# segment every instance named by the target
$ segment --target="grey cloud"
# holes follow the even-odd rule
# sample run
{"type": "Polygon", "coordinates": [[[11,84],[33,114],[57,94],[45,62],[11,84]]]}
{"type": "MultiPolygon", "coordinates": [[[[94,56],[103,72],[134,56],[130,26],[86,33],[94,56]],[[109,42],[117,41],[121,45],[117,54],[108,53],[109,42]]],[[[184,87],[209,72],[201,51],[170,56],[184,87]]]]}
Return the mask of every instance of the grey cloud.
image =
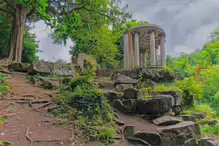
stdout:
{"type": "MultiPolygon", "coordinates": [[[[208,37],[212,31],[219,26],[218,12],[219,8],[219,0],[122,0],[122,4],[129,4],[128,9],[133,15],[133,17],[139,21],[147,21],[150,23],[157,24],[164,28],[167,35],[166,40],[166,49],[167,54],[171,55],[175,55],[181,52],[189,53],[197,49],[203,47],[204,43],[208,41],[208,37]]],[[[36,27],[33,31],[37,33],[37,37],[40,41],[40,47],[44,52],[40,54],[40,58],[52,60],[53,56],[57,58],[61,58],[69,61],[70,57],[68,53],[69,49],[69,45],[67,46],[58,46],[52,43],[52,39],[48,37],[47,31],[48,32],[52,30],[48,30],[45,32],[46,25],[41,22],[36,24],[36,27]]]]}
{"type": "Polygon", "coordinates": [[[67,62],[70,62],[71,57],[69,54],[69,47],[73,44],[69,39],[66,46],[62,45],[53,44],[53,40],[49,37],[49,33],[53,32],[52,31],[49,27],[47,28],[46,24],[42,21],[39,22],[35,24],[36,27],[31,31],[35,33],[36,33],[37,39],[37,40],[41,41],[39,43],[39,50],[41,50],[44,52],[36,54],[38,55],[40,59],[42,59],[50,61],[54,61],[58,59],[61,59],[67,62]]]}
{"type": "Polygon", "coordinates": [[[147,21],[150,23],[154,23],[159,25],[163,27],[167,35],[167,42],[166,44],[167,54],[173,55],[180,52],[184,52],[189,53],[193,51],[198,48],[202,47],[204,43],[208,41],[208,37],[213,30],[217,27],[219,27],[219,20],[217,15],[219,7],[219,3],[218,0],[181,0],[183,1],[175,0],[134,0],[136,1],[131,0],[127,0],[123,2],[129,3],[129,9],[133,14],[134,18],[140,21],[147,21]]]}

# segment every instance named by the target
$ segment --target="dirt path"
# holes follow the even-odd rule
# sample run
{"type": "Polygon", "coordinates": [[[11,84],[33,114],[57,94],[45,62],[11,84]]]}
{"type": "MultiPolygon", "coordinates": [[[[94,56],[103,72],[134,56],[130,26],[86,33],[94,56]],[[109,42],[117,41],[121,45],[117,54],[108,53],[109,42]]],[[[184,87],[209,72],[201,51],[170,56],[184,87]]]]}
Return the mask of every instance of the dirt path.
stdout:
{"type": "MultiPolygon", "coordinates": [[[[11,86],[11,94],[0,98],[0,117],[6,117],[5,125],[0,127],[0,141],[10,141],[13,146],[71,146],[72,132],[71,125],[59,125],[55,123],[56,119],[48,113],[48,109],[52,108],[55,106],[51,99],[52,95],[54,95],[55,91],[44,90],[26,82],[25,80],[26,76],[25,74],[21,75],[17,74],[8,81],[11,86]]],[[[125,125],[135,125],[137,131],[154,132],[158,127],[137,116],[127,115],[117,112],[119,120],[123,121],[125,125]]],[[[116,142],[110,146],[127,146],[128,144],[125,139],[121,137],[122,138],[116,142]]],[[[92,142],[87,144],[76,144],[73,146],[104,146],[100,143],[92,142]]],[[[119,128],[124,128],[124,126],[119,128]]]]}
{"type": "Polygon", "coordinates": [[[13,146],[69,146],[72,133],[70,129],[71,125],[57,125],[55,122],[55,118],[48,114],[48,109],[55,106],[51,100],[51,96],[56,92],[42,89],[28,83],[25,80],[26,75],[15,75],[15,78],[11,77],[9,82],[11,86],[12,91],[10,95],[5,96],[0,98],[0,117],[5,117],[6,119],[4,126],[0,127],[0,141],[10,141],[13,146]]]}

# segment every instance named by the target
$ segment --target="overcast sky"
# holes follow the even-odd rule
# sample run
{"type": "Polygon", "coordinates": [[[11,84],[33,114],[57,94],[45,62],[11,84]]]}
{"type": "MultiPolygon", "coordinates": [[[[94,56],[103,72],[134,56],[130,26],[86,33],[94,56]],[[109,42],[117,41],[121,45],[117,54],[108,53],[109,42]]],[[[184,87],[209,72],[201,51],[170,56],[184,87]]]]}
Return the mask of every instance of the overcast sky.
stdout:
{"type": "MultiPolygon", "coordinates": [[[[165,47],[166,47],[166,53],[169,55],[175,55],[181,52],[189,53],[193,51],[202,47],[208,40],[210,33],[214,31],[219,25],[219,19],[218,15],[219,5],[219,0],[122,0],[124,4],[128,3],[128,9],[132,14],[134,19],[141,21],[147,21],[152,24],[157,24],[164,28],[167,35],[165,47]]],[[[48,37],[49,29],[45,30],[47,28],[43,22],[36,23],[36,28],[32,31],[35,32],[40,43],[39,49],[44,51],[39,54],[40,59],[53,60],[59,58],[69,61],[70,59],[69,52],[69,48],[72,44],[70,41],[66,47],[53,44],[52,39],[48,37]]]]}

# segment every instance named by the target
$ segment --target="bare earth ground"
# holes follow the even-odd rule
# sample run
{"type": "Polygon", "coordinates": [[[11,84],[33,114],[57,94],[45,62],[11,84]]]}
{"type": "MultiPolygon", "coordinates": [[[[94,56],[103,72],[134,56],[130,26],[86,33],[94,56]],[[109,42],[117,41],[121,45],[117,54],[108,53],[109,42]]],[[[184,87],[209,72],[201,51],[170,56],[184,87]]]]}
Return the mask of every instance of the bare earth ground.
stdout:
{"type": "Polygon", "coordinates": [[[71,128],[70,130],[71,125],[57,125],[55,122],[55,118],[49,115],[47,109],[52,107],[55,105],[51,101],[51,97],[54,93],[54,91],[47,91],[40,88],[35,87],[29,83],[25,82],[25,75],[15,75],[15,78],[11,77],[9,82],[11,86],[12,90],[11,94],[0,98],[0,117],[5,117],[7,118],[6,122],[4,126],[0,127],[0,141],[10,141],[13,146],[68,146],[70,145],[69,141],[72,135],[71,128]]]}

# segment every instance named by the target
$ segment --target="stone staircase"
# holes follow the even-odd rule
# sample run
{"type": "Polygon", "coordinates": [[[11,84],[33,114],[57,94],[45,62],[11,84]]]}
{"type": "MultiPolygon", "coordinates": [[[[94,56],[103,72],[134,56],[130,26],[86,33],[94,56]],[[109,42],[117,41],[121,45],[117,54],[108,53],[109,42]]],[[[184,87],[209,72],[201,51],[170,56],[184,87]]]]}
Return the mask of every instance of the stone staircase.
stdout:
{"type": "Polygon", "coordinates": [[[142,98],[139,92],[136,88],[139,82],[140,78],[144,77],[150,80],[150,82],[158,84],[160,82],[170,82],[174,80],[174,74],[167,72],[169,71],[154,69],[136,69],[132,70],[126,70],[116,71],[109,77],[99,77],[95,80],[95,84],[99,86],[102,90],[112,105],[114,109],[116,117],[115,121],[118,126],[118,135],[116,136],[117,142],[111,146],[156,146],[219,146],[215,140],[207,138],[200,138],[201,134],[199,125],[187,115],[180,115],[181,111],[181,107],[182,97],[181,93],[174,91],[170,91],[158,93],[153,93],[150,98],[142,98]]]}

